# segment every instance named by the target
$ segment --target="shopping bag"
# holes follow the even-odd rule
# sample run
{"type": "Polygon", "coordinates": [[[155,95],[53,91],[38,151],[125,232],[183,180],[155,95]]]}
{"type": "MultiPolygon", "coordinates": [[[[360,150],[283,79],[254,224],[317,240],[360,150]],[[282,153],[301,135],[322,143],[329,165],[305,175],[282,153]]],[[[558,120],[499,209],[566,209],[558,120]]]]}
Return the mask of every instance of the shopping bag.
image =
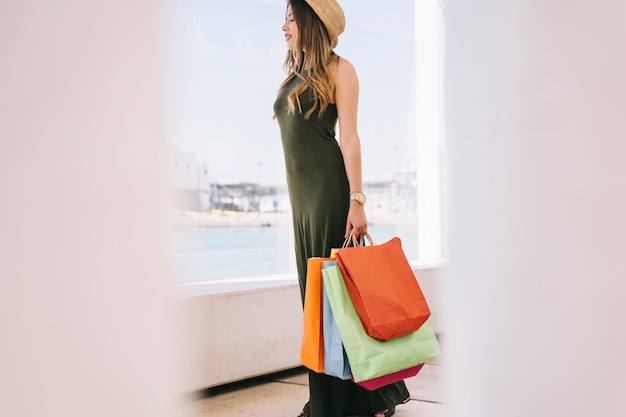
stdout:
{"type": "Polygon", "coordinates": [[[368,335],[379,340],[389,340],[406,335],[419,329],[430,316],[430,310],[412,269],[403,251],[400,238],[396,237],[383,244],[376,246],[366,234],[372,245],[341,248],[337,253],[337,259],[349,293],[359,317],[368,335]]]}
{"type": "Polygon", "coordinates": [[[418,330],[403,336],[387,341],[377,340],[367,334],[351,300],[338,264],[328,264],[322,271],[324,283],[334,316],[349,362],[354,382],[366,381],[416,366],[427,361],[440,354],[440,348],[435,334],[429,323],[425,322],[418,330]]]}
{"type": "Polygon", "coordinates": [[[300,357],[302,365],[316,372],[321,373],[324,371],[324,351],[322,311],[322,273],[321,268],[323,260],[329,260],[332,258],[309,258],[307,266],[307,275],[303,316],[303,332],[300,357]]]}
{"type": "Polygon", "coordinates": [[[423,363],[416,366],[403,370],[389,374],[380,377],[365,381],[357,382],[357,384],[371,391],[382,387],[390,384],[396,382],[415,376],[423,368],[424,364],[423,363]]]}
{"type": "MultiPolygon", "coordinates": [[[[324,285],[322,285],[322,302],[323,332],[324,373],[341,379],[348,380],[352,377],[349,364],[332,311],[324,285]]],[[[327,262],[322,262],[322,270],[329,263],[327,262]]]]}

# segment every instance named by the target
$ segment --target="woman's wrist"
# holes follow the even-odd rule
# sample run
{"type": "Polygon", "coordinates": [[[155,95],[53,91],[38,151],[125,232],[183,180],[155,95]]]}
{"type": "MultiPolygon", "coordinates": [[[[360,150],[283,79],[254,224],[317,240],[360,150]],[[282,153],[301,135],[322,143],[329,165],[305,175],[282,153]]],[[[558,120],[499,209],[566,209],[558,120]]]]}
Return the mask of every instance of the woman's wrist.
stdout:
{"type": "Polygon", "coordinates": [[[366,198],[365,194],[361,191],[351,191],[349,197],[350,202],[356,201],[358,203],[362,205],[366,203],[366,198]]]}

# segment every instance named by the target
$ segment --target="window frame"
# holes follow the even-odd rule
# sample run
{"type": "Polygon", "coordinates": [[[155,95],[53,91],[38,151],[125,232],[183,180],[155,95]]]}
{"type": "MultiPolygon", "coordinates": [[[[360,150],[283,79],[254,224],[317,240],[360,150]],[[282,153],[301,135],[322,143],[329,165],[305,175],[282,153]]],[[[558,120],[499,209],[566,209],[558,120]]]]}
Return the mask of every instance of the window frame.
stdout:
{"type": "MultiPolygon", "coordinates": [[[[444,29],[442,5],[439,0],[414,1],[415,81],[415,111],[416,125],[414,138],[415,150],[417,225],[417,255],[407,254],[411,264],[415,269],[439,266],[445,263],[444,178],[445,149],[444,144],[444,106],[443,99],[444,29]]],[[[221,279],[190,284],[182,284],[192,293],[198,292],[198,288],[209,286],[214,291],[228,291],[233,288],[255,288],[271,285],[282,285],[295,280],[295,261],[291,259],[289,272],[262,276],[221,279]]],[[[293,238],[290,243],[291,257],[293,257],[293,238]]],[[[364,154],[368,150],[364,144],[364,154]]],[[[280,71],[278,63],[276,71],[280,71]]],[[[368,182],[364,178],[364,185],[368,182]]]]}

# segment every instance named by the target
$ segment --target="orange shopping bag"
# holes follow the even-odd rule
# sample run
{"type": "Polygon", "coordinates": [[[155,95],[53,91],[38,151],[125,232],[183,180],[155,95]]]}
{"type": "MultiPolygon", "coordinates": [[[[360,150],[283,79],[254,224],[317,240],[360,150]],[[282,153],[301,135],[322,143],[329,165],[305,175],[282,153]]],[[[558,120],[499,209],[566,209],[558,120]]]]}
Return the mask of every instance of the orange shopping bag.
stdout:
{"type": "Polygon", "coordinates": [[[303,319],[303,333],[300,358],[303,365],[312,370],[319,373],[323,373],[324,369],[324,350],[322,308],[322,262],[330,260],[332,258],[323,258],[317,257],[308,259],[303,319]]]}
{"type": "Polygon", "coordinates": [[[344,278],[346,286],[359,317],[367,334],[371,337],[379,340],[386,341],[403,336],[418,330],[430,316],[430,311],[422,291],[403,251],[400,240],[397,236],[382,245],[375,245],[367,234],[366,236],[372,245],[366,246],[344,247],[337,252],[338,263],[344,278]]]}

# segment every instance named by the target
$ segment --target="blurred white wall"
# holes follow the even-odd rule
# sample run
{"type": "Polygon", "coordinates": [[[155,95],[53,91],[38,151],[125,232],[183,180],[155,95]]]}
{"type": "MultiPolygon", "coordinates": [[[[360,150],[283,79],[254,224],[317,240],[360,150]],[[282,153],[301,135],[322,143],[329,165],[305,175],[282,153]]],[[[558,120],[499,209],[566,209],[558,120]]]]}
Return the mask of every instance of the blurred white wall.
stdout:
{"type": "Polygon", "coordinates": [[[448,264],[443,275],[446,321],[447,385],[451,416],[475,417],[560,416],[626,416],[623,394],[626,384],[626,334],[624,330],[626,282],[626,163],[626,123],[624,118],[626,90],[626,3],[622,0],[577,1],[563,0],[461,1],[445,1],[446,39],[446,118],[447,150],[448,264]]]}
{"type": "Polygon", "coordinates": [[[0,416],[82,417],[131,415],[151,417],[175,415],[173,397],[178,387],[174,334],[176,330],[171,291],[166,220],[168,203],[163,104],[163,4],[144,0],[79,1],[63,0],[54,2],[40,1],[3,2],[0,7],[0,233],[0,416]]]}

